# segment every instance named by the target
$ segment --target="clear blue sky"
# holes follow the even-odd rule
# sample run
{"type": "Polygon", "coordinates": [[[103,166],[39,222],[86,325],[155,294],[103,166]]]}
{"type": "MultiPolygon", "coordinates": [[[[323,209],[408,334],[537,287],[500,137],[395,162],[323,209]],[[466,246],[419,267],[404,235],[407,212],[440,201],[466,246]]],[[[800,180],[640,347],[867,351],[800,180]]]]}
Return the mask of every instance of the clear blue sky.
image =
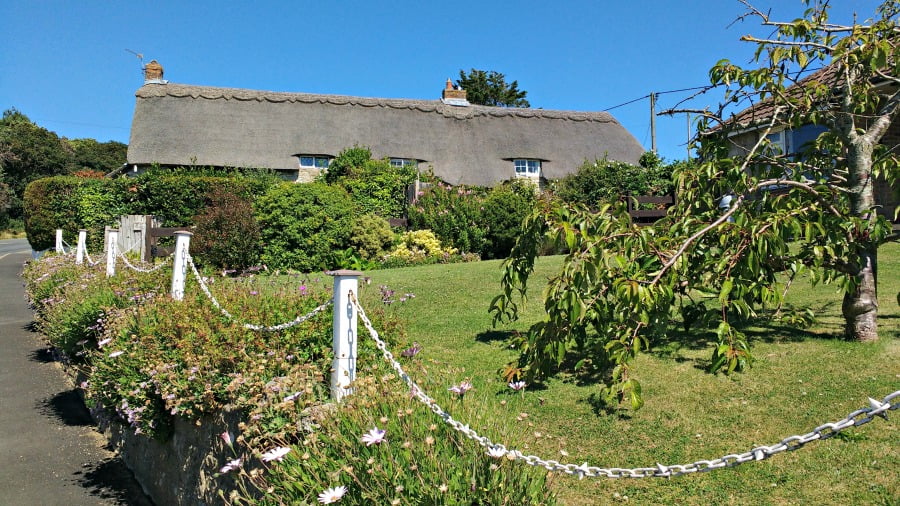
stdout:
{"type": "MultiPolygon", "coordinates": [[[[600,111],[655,92],[705,85],[709,68],[722,57],[746,65],[754,48],[737,40],[743,34],[767,35],[753,19],[730,25],[744,11],[738,0],[534,1],[364,1],[351,0],[276,2],[183,1],[125,2],[5,0],[0,1],[0,109],[16,108],[38,123],[66,137],[128,142],[135,90],[143,83],[139,60],[125,49],[143,53],[145,63],[156,58],[164,67],[166,80],[178,83],[279,91],[325,93],[371,97],[437,99],[447,77],[456,79],[460,69],[496,70],[517,81],[533,107],[565,110],[600,111]]],[[[686,157],[687,121],[684,116],[657,119],[658,152],[670,160],[686,157]]],[[[609,111],[646,147],[650,147],[648,99],[609,111]]],[[[875,0],[834,0],[832,21],[848,22],[854,9],[864,18],[874,15],[875,0]]],[[[799,16],[804,5],[798,0],[760,0],[756,6],[772,10],[773,17],[786,20],[799,16]]],[[[689,93],[661,94],[658,109],[670,107],[689,93]]],[[[692,102],[691,107],[715,106],[720,96],[711,93],[692,102]]]]}

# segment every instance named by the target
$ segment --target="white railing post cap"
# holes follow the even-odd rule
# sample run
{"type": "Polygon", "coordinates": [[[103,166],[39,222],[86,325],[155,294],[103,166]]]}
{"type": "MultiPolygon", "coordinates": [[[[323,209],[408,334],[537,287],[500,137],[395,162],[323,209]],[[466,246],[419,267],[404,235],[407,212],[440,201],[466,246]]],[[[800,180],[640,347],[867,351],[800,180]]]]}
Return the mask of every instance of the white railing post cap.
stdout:
{"type": "Polygon", "coordinates": [[[180,230],[174,232],[173,235],[185,235],[191,237],[193,234],[194,233],[188,230],[180,230]]]}
{"type": "Polygon", "coordinates": [[[326,275],[337,277],[358,277],[363,275],[363,273],[359,271],[344,269],[338,269],[340,270],[326,271],[325,272],[326,275]]]}

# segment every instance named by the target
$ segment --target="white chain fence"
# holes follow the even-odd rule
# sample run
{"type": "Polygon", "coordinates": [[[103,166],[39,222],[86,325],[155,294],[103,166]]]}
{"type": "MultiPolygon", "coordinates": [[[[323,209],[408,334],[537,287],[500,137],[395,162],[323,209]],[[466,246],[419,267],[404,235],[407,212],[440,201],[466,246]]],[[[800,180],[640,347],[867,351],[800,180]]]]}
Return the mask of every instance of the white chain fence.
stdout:
{"type": "Polygon", "coordinates": [[[144,268],[137,266],[133,265],[127,258],[124,253],[118,253],[118,258],[120,258],[127,267],[135,271],[143,273],[151,273],[156,271],[167,265],[174,255],[174,253],[169,255],[163,259],[162,263],[159,264],[151,268],[144,268]]]}
{"type": "MultiPolygon", "coordinates": [[[[269,326],[247,323],[241,324],[244,328],[256,331],[271,332],[277,332],[301,324],[332,305],[333,300],[329,300],[314,309],[305,315],[296,317],[294,320],[277,325],[269,326]]],[[[210,291],[203,278],[199,273],[193,261],[192,257],[188,254],[185,259],[198,283],[203,292],[214,306],[227,318],[234,321],[236,318],[220,304],[210,291]]]]}
{"type": "Polygon", "coordinates": [[[758,446],[740,454],[730,454],[711,460],[700,460],[692,463],[663,465],[659,463],[652,467],[628,468],[605,468],[590,466],[586,462],[580,465],[561,463],[555,460],[545,460],[533,455],[526,455],[516,449],[507,449],[504,445],[492,442],[489,438],[480,435],[468,426],[456,420],[430,397],[410,378],[379,336],[353,293],[349,298],[357,309],[360,317],[383,356],[409,387],[413,396],[427,406],[447,424],[484,447],[491,456],[523,461],[529,465],[543,467],[547,470],[585,477],[629,478],[670,477],[740,465],[747,462],[763,460],[779,453],[798,449],[811,442],[832,437],[848,428],[862,425],[871,421],[877,416],[887,419],[887,411],[899,409],[900,403],[892,403],[900,394],[900,390],[893,392],[880,401],[869,398],[870,407],[858,409],[839,421],[822,424],[806,434],[790,436],[771,446],[758,446]]]}

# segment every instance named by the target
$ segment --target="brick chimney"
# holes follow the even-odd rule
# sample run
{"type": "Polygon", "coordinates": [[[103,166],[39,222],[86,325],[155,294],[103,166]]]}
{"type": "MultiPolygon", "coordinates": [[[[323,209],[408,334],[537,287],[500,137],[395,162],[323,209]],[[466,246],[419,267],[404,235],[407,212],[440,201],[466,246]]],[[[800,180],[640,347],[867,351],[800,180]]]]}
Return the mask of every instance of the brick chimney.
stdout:
{"type": "Polygon", "coordinates": [[[152,60],[151,62],[144,66],[144,73],[145,83],[163,83],[163,72],[164,74],[163,68],[156,60],[152,60]]]}
{"type": "Polygon", "coordinates": [[[449,77],[446,82],[445,88],[442,93],[442,102],[449,105],[460,106],[466,106],[470,105],[467,100],[466,91],[460,87],[455,87],[449,77]]]}

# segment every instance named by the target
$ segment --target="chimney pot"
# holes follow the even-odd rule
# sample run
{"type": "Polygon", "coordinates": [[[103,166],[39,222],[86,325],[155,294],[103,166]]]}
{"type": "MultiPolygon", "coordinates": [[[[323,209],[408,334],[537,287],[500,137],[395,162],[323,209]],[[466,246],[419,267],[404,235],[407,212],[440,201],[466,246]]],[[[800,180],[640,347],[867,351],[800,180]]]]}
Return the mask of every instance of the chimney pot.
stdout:
{"type": "Polygon", "coordinates": [[[460,87],[455,87],[449,77],[442,93],[442,99],[446,104],[464,106],[469,105],[466,96],[466,91],[460,87]]]}
{"type": "Polygon", "coordinates": [[[156,60],[152,60],[151,62],[144,66],[144,72],[145,84],[150,82],[157,83],[163,83],[163,68],[156,60]]]}

